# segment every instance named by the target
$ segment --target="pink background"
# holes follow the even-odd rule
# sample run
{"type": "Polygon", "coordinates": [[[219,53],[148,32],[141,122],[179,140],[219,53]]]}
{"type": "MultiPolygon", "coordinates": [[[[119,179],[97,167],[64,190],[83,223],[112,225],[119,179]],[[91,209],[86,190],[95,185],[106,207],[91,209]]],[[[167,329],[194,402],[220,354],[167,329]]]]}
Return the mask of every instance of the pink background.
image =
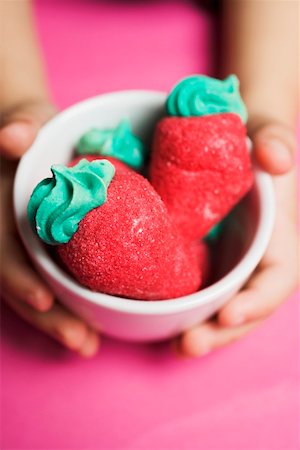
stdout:
{"type": "MultiPolygon", "coordinates": [[[[299,325],[297,299],[295,294],[269,320],[243,340],[198,360],[178,360],[171,353],[167,343],[152,345],[131,345],[104,338],[101,352],[92,360],[83,360],[69,352],[16,317],[7,308],[3,308],[2,345],[2,449],[201,449],[235,450],[244,449],[298,449],[299,393],[298,371],[299,339],[299,325]]],[[[215,24],[207,14],[190,2],[159,2],[75,0],[38,0],[36,4],[37,25],[46,58],[46,67],[53,96],[59,107],[63,108],[84,98],[107,91],[131,88],[143,88],[167,90],[179,77],[196,72],[212,73],[213,65],[213,52],[212,37],[215,24]]]]}

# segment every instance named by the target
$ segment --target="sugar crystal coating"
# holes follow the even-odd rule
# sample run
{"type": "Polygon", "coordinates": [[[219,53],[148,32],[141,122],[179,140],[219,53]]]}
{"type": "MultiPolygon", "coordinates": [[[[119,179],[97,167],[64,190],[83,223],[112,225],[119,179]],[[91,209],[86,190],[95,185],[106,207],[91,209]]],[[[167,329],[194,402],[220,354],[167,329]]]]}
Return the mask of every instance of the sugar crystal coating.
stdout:
{"type": "Polygon", "coordinates": [[[201,283],[201,271],[199,265],[199,254],[187,244],[170,219],[165,206],[156,192],[146,179],[130,170],[126,172],[116,170],[115,176],[108,188],[106,203],[88,213],[80,223],[78,230],[67,244],[56,247],[58,254],[63,264],[74,277],[82,284],[93,290],[110,294],[134,299],[153,300],[174,298],[190,294],[198,290],[201,283]]]}
{"type": "Polygon", "coordinates": [[[233,207],[248,191],[252,185],[253,177],[250,158],[246,143],[246,128],[236,114],[227,113],[216,115],[184,118],[174,117],[163,118],[157,125],[154,138],[150,168],[150,181],[163,200],[173,220],[186,238],[193,239],[203,238],[207,232],[227,214],[233,207]]]}

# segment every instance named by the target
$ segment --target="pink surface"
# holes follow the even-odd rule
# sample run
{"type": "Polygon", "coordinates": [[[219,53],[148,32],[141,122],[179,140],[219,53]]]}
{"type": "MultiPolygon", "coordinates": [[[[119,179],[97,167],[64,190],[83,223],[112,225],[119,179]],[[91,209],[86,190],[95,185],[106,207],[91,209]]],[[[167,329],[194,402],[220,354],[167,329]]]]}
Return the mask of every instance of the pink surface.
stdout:
{"type": "MultiPolygon", "coordinates": [[[[295,450],[299,448],[298,424],[299,418],[299,387],[298,378],[299,326],[297,298],[294,294],[276,314],[245,339],[202,359],[190,361],[177,360],[170,352],[167,344],[149,345],[131,345],[104,338],[101,352],[93,360],[85,361],[67,351],[23,322],[7,309],[3,308],[2,347],[2,449],[199,449],[203,450],[282,449],[295,450]]],[[[92,0],[38,0],[37,5],[37,22],[46,56],[49,78],[55,100],[63,107],[89,96],[106,91],[128,88],[168,89],[172,83],[185,74],[195,72],[210,72],[212,68],[211,49],[209,42],[212,30],[212,21],[190,2],[103,2],[92,0]]]]}

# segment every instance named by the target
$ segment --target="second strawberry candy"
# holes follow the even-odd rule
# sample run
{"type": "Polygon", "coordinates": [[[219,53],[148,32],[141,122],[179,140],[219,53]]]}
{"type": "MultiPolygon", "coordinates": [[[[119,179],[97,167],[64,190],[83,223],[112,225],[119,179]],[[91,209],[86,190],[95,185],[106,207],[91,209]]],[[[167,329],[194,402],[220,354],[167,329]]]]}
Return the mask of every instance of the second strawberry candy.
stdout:
{"type": "Polygon", "coordinates": [[[224,217],[252,186],[253,178],[250,158],[246,141],[246,128],[243,122],[247,117],[245,107],[239,94],[237,77],[233,76],[221,81],[202,76],[193,76],[182,80],[171,92],[167,101],[167,112],[172,116],[163,118],[158,124],[155,131],[150,169],[150,181],[163,200],[173,220],[185,236],[190,239],[202,238],[210,229],[224,217]]]}

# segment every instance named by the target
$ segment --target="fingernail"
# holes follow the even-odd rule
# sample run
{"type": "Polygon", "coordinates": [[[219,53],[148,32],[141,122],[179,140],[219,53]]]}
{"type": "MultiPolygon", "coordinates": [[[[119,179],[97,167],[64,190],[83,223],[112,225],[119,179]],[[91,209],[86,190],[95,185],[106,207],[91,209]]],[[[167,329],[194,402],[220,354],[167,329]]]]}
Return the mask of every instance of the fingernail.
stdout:
{"type": "Polygon", "coordinates": [[[79,329],[76,327],[65,326],[56,330],[55,333],[57,338],[61,343],[67,347],[72,350],[77,350],[79,349],[84,338],[83,332],[85,332],[83,330],[79,329]]]}
{"type": "Polygon", "coordinates": [[[291,153],[288,148],[282,141],[275,138],[271,138],[266,141],[265,146],[268,150],[269,149],[276,158],[284,161],[284,162],[288,161],[290,162],[292,161],[292,157],[291,153]]]}
{"type": "Polygon", "coordinates": [[[91,337],[89,337],[84,343],[79,352],[81,356],[88,358],[93,356],[97,353],[99,346],[99,339],[95,336],[91,337]]]}
{"type": "Polygon", "coordinates": [[[196,356],[201,357],[206,355],[211,352],[211,347],[209,343],[208,342],[204,342],[200,340],[201,341],[195,342],[194,347],[192,350],[193,357],[194,356],[196,356]]]}
{"type": "Polygon", "coordinates": [[[202,345],[201,348],[197,349],[195,349],[191,352],[184,356],[195,357],[203,357],[207,355],[211,352],[211,348],[208,347],[204,349],[202,345]]]}
{"type": "Polygon", "coordinates": [[[208,336],[200,329],[196,328],[195,330],[190,330],[187,334],[183,336],[182,345],[182,350],[185,355],[191,357],[199,357],[203,356],[207,354],[211,351],[211,343],[208,336]]]}
{"type": "Polygon", "coordinates": [[[28,129],[31,125],[27,122],[23,121],[18,121],[8,124],[3,128],[3,132],[7,133],[12,136],[16,136],[19,138],[27,138],[28,134],[28,129]]]}
{"type": "Polygon", "coordinates": [[[199,356],[204,356],[210,353],[211,351],[211,350],[210,346],[206,345],[208,346],[202,346],[200,352],[199,351],[199,356]]]}
{"type": "Polygon", "coordinates": [[[34,291],[36,292],[31,292],[26,295],[26,299],[29,304],[36,309],[40,311],[44,311],[48,309],[51,305],[48,298],[47,298],[39,291],[34,291]]]}
{"type": "Polygon", "coordinates": [[[232,325],[237,326],[243,324],[245,321],[245,317],[241,314],[236,314],[236,315],[232,317],[232,322],[231,320],[232,325]]]}

